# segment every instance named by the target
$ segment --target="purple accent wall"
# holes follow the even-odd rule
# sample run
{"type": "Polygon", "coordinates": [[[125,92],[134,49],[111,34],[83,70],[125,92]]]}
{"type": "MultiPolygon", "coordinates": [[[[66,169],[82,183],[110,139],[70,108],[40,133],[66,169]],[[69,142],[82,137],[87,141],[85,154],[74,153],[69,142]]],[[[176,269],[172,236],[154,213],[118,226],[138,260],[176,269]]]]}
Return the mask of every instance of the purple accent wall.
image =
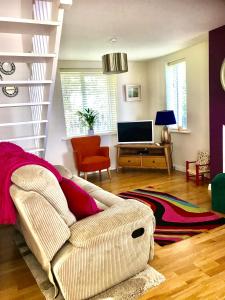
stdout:
{"type": "Polygon", "coordinates": [[[222,87],[220,81],[220,70],[223,60],[225,57],[225,26],[223,26],[209,32],[209,104],[210,126],[210,144],[211,166],[211,174],[212,178],[217,174],[223,172],[223,143],[222,126],[225,125],[225,92],[222,87]]]}

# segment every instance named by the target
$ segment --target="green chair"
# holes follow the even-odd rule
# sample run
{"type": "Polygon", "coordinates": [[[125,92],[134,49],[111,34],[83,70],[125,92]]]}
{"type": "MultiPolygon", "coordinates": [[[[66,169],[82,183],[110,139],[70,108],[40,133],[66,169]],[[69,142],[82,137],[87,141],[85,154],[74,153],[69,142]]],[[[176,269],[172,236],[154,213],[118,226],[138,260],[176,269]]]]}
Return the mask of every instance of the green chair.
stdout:
{"type": "Polygon", "coordinates": [[[225,173],[219,173],[221,174],[217,174],[213,179],[211,184],[212,198],[212,206],[213,210],[223,213],[225,213],[225,173]]]}

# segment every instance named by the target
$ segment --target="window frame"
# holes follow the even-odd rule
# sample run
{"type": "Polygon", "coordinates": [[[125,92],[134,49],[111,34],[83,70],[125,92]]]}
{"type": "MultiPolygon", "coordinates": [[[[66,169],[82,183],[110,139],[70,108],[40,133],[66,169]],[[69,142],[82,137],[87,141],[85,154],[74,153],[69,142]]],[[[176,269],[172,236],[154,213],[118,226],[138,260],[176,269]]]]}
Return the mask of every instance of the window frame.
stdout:
{"type": "Polygon", "coordinates": [[[191,133],[188,126],[188,92],[187,85],[188,87],[187,80],[187,63],[186,58],[181,58],[175,60],[166,62],[165,67],[165,93],[166,109],[173,109],[175,114],[176,119],[177,119],[176,115],[178,115],[178,112],[181,105],[182,107],[182,103],[181,102],[179,106],[179,100],[177,103],[177,114],[174,109],[174,108],[169,107],[167,90],[168,90],[168,79],[167,71],[168,73],[168,68],[173,65],[176,65],[183,62],[185,63],[185,83],[186,109],[186,127],[184,127],[179,125],[179,120],[177,120],[178,123],[174,125],[169,125],[171,132],[187,133],[191,133]]]}
{"type": "MultiPolygon", "coordinates": [[[[63,140],[67,140],[73,137],[79,137],[88,135],[87,131],[84,135],[84,133],[76,134],[69,135],[67,129],[66,118],[64,102],[63,93],[63,87],[62,83],[61,72],[65,72],[88,73],[99,73],[99,75],[105,76],[107,77],[112,75],[106,75],[102,73],[102,69],[98,68],[60,68],[59,71],[59,75],[61,86],[61,91],[63,106],[64,119],[65,125],[66,137],[63,138],[63,140]]],[[[112,125],[111,130],[106,131],[104,130],[100,131],[95,129],[94,134],[96,134],[102,136],[111,135],[115,135],[116,133],[116,128],[118,113],[118,83],[117,78],[114,74],[115,78],[114,80],[116,80],[115,85],[115,101],[114,106],[115,104],[114,110],[115,108],[114,115],[114,120],[113,120],[113,116],[111,121],[116,121],[115,122],[114,126],[114,130],[112,125]]],[[[111,111],[112,107],[111,106],[107,112],[111,111]]],[[[82,103],[84,102],[82,96],[82,103]]],[[[107,84],[109,84],[108,81],[107,84]]]]}

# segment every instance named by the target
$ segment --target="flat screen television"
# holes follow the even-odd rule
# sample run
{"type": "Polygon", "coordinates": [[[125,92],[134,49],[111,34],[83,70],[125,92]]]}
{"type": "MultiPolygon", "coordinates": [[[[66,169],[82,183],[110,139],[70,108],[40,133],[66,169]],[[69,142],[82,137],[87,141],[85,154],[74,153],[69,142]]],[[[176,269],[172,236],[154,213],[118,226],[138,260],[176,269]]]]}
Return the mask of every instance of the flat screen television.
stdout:
{"type": "Polygon", "coordinates": [[[153,120],[142,120],[142,121],[122,122],[118,122],[117,124],[118,142],[121,143],[154,143],[154,135],[153,124],[153,120]]]}

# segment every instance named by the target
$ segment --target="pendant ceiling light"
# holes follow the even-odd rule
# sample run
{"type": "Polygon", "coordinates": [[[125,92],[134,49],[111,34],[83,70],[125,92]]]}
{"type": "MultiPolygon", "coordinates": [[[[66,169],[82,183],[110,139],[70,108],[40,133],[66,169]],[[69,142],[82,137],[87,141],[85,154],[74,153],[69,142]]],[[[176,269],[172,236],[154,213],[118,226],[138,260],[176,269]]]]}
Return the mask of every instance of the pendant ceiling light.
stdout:
{"type": "MultiPolygon", "coordinates": [[[[103,73],[106,74],[117,74],[121,73],[128,72],[128,68],[127,55],[126,53],[115,52],[113,53],[106,54],[102,56],[102,63],[103,73]]],[[[110,43],[115,45],[116,41],[117,43],[117,38],[115,37],[110,39],[110,43]]]]}
{"type": "Polygon", "coordinates": [[[106,54],[102,56],[102,61],[103,73],[106,74],[117,74],[121,73],[128,72],[127,54],[125,53],[109,53],[111,54],[106,54]]]}

